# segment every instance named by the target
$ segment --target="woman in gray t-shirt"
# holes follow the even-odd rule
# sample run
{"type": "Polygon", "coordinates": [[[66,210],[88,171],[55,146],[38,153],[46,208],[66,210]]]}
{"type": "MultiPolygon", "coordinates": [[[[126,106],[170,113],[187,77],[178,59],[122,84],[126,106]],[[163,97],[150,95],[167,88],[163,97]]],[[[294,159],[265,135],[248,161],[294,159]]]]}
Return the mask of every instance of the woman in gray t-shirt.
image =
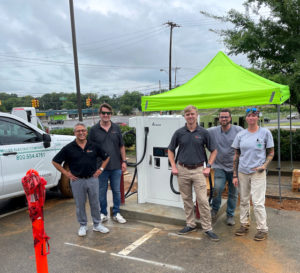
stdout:
{"type": "Polygon", "coordinates": [[[258,126],[259,112],[257,108],[249,108],[246,112],[246,121],[248,124],[248,128],[238,133],[234,140],[232,146],[235,150],[233,173],[233,183],[235,186],[239,186],[240,196],[240,219],[241,227],[236,231],[235,235],[240,236],[245,235],[249,230],[250,200],[251,195],[257,227],[257,232],[255,235],[254,240],[259,241],[266,239],[268,234],[268,229],[266,221],[265,199],[266,187],[266,169],[268,165],[272,160],[274,155],[274,144],[272,134],[268,129],[258,126]]]}

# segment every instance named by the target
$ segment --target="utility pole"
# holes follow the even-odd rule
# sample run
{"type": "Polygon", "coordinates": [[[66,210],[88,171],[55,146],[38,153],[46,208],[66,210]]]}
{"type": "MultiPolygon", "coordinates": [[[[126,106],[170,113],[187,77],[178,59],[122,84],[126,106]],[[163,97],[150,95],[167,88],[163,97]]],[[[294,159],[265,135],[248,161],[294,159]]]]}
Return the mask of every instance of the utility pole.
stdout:
{"type": "Polygon", "coordinates": [[[179,27],[181,26],[177,24],[169,21],[164,24],[171,26],[170,27],[170,38],[169,55],[169,90],[173,89],[172,88],[171,79],[172,63],[171,61],[172,59],[172,31],[174,27],[179,27]]]}
{"type": "Polygon", "coordinates": [[[81,103],[80,83],[79,78],[78,60],[77,53],[76,35],[75,28],[75,22],[74,13],[73,0],[69,0],[70,12],[71,26],[72,34],[73,54],[74,58],[75,78],[76,82],[77,100],[77,105],[78,109],[79,121],[83,121],[81,103]]]}

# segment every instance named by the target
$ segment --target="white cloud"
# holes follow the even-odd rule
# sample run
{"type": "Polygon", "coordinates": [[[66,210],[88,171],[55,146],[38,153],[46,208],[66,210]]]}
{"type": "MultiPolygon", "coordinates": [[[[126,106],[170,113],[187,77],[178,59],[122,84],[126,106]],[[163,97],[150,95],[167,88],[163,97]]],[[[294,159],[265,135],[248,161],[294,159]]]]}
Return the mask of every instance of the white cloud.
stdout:
{"type": "MultiPolygon", "coordinates": [[[[85,92],[91,92],[111,94],[120,94],[126,90],[138,90],[145,93],[157,89],[159,80],[162,85],[168,86],[168,75],[159,69],[168,69],[169,45],[169,34],[170,30],[165,23],[171,20],[182,27],[173,29],[173,66],[181,67],[177,72],[177,81],[182,83],[194,76],[198,72],[224,47],[217,35],[209,32],[209,28],[222,28],[222,24],[201,15],[199,10],[205,10],[217,14],[223,14],[231,8],[243,11],[242,0],[231,0],[223,1],[211,0],[207,1],[181,0],[131,0],[74,0],[76,32],[81,89],[85,92]]],[[[0,82],[0,92],[17,92],[24,94],[40,94],[54,91],[75,92],[75,85],[70,18],[68,1],[54,0],[11,0],[9,1],[0,1],[0,30],[2,39],[0,45],[0,63],[1,67],[0,82]]],[[[245,65],[246,61],[242,55],[235,59],[245,65]]]]}

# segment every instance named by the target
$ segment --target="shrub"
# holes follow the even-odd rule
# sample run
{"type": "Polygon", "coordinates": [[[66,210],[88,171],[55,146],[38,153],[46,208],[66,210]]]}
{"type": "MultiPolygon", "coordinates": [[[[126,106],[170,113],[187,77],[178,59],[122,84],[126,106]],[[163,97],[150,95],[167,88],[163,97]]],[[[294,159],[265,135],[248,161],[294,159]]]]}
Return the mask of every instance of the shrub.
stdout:
{"type": "Polygon", "coordinates": [[[51,135],[52,134],[65,135],[74,135],[74,133],[73,128],[63,128],[61,129],[56,129],[50,130],[51,135]]]}
{"type": "MultiPolygon", "coordinates": [[[[135,145],[136,140],[135,136],[135,129],[128,126],[122,125],[120,125],[120,128],[123,135],[126,132],[133,130],[133,132],[134,134],[126,134],[123,139],[124,139],[124,143],[127,148],[132,146],[135,145]]],[[[73,128],[63,128],[61,129],[57,129],[51,130],[50,134],[67,135],[74,135],[73,128]]],[[[90,127],[88,127],[88,132],[90,131],[90,127]]]]}
{"type": "Polygon", "coordinates": [[[124,135],[123,138],[125,146],[126,147],[128,148],[134,145],[135,145],[136,142],[135,129],[136,128],[132,128],[128,126],[121,125],[120,127],[121,129],[122,135],[124,135]],[[132,133],[126,133],[130,131],[134,132],[132,133]]]}
{"type": "MultiPolygon", "coordinates": [[[[289,161],[291,156],[290,153],[290,131],[280,129],[280,150],[281,160],[284,161],[289,161]]],[[[300,159],[300,130],[296,130],[291,132],[292,136],[292,148],[293,150],[292,157],[294,161],[299,161],[300,159]]],[[[273,136],[275,147],[275,153],[274,160],[278,160],[278,130],[276,129],[271,131],[273,136]]]]}

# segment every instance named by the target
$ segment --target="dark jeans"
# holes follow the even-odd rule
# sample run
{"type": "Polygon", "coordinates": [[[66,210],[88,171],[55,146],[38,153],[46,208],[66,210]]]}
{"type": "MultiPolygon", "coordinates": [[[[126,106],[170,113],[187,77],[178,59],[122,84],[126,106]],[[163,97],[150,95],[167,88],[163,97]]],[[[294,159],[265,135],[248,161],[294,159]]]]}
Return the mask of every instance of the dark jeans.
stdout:
{"type": "Polygon", "coordinates": [[[115,170],[104,170],[99,177],[99,193],[100,211],[102,214],[107,215],[107,198],[108,180],[110,180],[110,186],[112,191],[113,197],[113,215],[115,215],[120,212],[120,209],[119,209],[121,201],[120,186],[121,177],[122,173],[121,169],[117,169],[115,170]]]}
{"type": "Polygon", "coordinates": [[[227,208],[226,213],[227,211],[227,216],[234,216],[238,195],[238,188],[233,185],[232,180],[233,173],[232,172],[228,172],[222,169],[214,169],[214,192],[212,204],[212,209],[216,211],[218,211],[220,207],[221,203],[221,196],[226,184],[226,181],[228,181],[228,193],[227,208]]]}

